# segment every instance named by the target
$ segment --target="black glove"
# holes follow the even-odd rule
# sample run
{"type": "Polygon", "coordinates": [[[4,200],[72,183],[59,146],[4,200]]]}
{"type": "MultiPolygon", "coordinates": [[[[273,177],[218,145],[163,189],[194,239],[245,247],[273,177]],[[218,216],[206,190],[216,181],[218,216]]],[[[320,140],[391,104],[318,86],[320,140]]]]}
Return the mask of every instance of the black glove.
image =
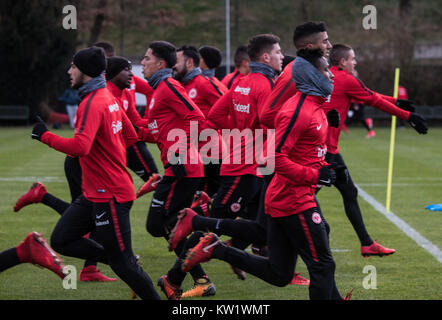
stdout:
{"type": "Polygon", "coordinates": [[[397,99],[396,103],[396,107],[397,106],[402,109],[411,112],[415,112],[415,109],[414,102],[410,100],[401,99],[397,99]]]}
{"type": "Polygon", "coordinates": [[[336,180],[336,172],[332,169],[333,165],[328,165],[319,169],[318,181],[317,184],[328,186],[331,186],[336,180]]]}
{"type": "Polygon", "coordinates": [[[331,127],[338,128],[340,123],[340,116],[339,112],[335,109],[331,109],[333,110],[328,111],[326,115],[327,117],[328,125],[331,127]]]}
{"type": "Polygon", "coordinates": [[[419,133],[422,134],[426,134],[428,130],[428,129],[425,123],[425,119],[423,118],[418,114],[411,112],[408,120],[409,124],[419,133]]]}
{"type": "Polygon", "coordinates": [[[41,141],[41,137],[48,129],[46,125],[42,119],[38,116],[36,116],[36,123],[34,126],[31,136],[32,139],[36,139],[40,141],[41,141]]]}
{"type": "Polygon", "coordinates": [[[171,167],[174,177],[179,180],[187,176],[187,174],[184,163],[183,157],[180,155],[176,154],[178,161],[176,164],[172,164],[168,163],[165,167],[166,169],[169,167],[171,167]]]}

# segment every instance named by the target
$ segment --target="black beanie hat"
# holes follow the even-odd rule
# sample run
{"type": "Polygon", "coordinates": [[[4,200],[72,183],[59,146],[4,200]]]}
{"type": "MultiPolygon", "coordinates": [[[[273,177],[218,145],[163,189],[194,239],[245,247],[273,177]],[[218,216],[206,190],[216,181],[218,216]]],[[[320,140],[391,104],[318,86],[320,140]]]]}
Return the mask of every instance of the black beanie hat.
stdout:
{"type": "Polygon", "coordinates": [[[220,50],[214,47],[208,46],[204,46],[199,49],[199,52],[204,61],[209,69],[212,69],[217,67],[221,64],[222,60],[222,58],[220,50]]]}
{"type": "Polygon", "coordinates": [[[113,56],[115,57],[109,57],[107,60],[106,77],[107,81],[112,79],[116,76],[123,70],[127,67],[131,68],[131,62],[125,58],[123,57],[117,56],[113,56]]]}
{"type": "Polygon", "coordinates": [[[90,47],[81,50],[76,53],[73,58],[73,64],[83,73],[91,77],[96,77],[100,75],[106,68],[106,60],[103,48],[95,47],[90,47]]]}

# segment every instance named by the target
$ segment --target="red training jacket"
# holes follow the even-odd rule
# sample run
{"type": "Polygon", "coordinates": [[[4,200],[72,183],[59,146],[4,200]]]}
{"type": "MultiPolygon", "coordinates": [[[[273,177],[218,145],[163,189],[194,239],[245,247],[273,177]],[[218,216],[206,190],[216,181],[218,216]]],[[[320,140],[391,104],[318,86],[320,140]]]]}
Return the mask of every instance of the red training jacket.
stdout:
{"type": "Polygon", "coordinates": [[[130,93],[133,98],[136,107],[136,100],[135,93],[139,93],[145,95],[146,97],[146,103],[148,104],[151,99],[153,92],[153,88],[149,85],[147,81],[134,75],[133,74],[129,90],[130,93]]]}
{"type": "Polygon", "coordinates": [[[132,178],[126,167],[126,148],[134,144],[138,139],[134,128],[114,97],[106,87],[87,94],[78,107],[75,125],[75,135],[71,138],[63,138],[47,130],[42,136],[40,141],[59,151],[69,155],[78,156],[82,170],[82,189],[84,197],[93,202],[106,202],[114,197],[117,201],[121,203],[135,200],[135,195],[132,178]]]}
{"type": "Polygon", "coordinates": [[[235,68],[236,69],[232,72],[226,75],[221,81],[227,88],[228,89],[229,89],[236,86],[238,80],[245,76],[244,74],[240,72],[235,68]]]}
{"type": "MultiPolygon", "coordinates": [[[[168,163],[168,152],[173,145],[177,146],[178,138],[172,137],[173,141],[168,141],[168,135],[171,130],[180,129],[185,132],[187,138],[180,145],[187,153],[187,157],[185,167],[187,173],[187,177],[204,177],[204,171],[202,162],[198,152],[198,141],[191,143],[190,139],[191,135],[190,122],[198,123],[198,132],[192,132],[192,136],[196,136],[197,140],[200,132],[204,127],[206,118],[196,104],[189,98],[184,88],[179,82],[172,78],[167,78],[161,82],[154,91],[151,101],[146,110],[144,118],[149,119],[148,128],[139,128],[139,136],[141,140],[157,144],[161,153],[161,161],[165,167],[168,163]]],[[[174,176],[170,167],[165,169],[164,176],[174,176]]]]}
{"type": "Polygon", "coordinates": [[[325,100],[321,97],[307,95],[298,92],[295,96],[289,99],[281,108],[275,119],[275,174],[268,187],[265,197],[265,212],[273,217],[281,217],[296,214],[317,206],[314,197],[318,176],[318,171],[322,166],[327,165],[325,161],[327,128],[327,120],[322,106],[325,100]]]}
{"type": "Polygon", "coordinates": [[[336,154],[340,151],[338,146],[341,129],[345,122],[352,99],[360,101],[364,104],[372,106],[385,112],[396,116],[401,119],[406,120],[409,118],[410,112],[401,109],[394,105],[396,101],[393,97],[381,95],[369,89],[357,78],[343,69],[333,66],[329,69],[334,75],[334,87],[329,102],[324,103],[324,111],[327,112],[332,109],[337,109],[340,114],[340,124],[338,128],[330,127],[328,131],[327,143],[328,153],[336,154]]]}
{"type": "Polygon", "coordinates": [[[274,120],[277,114],[284,103],[289,99],[294,96],[297,92],[292,76],[293,60],[285,67],[283,71],[279,76],[276,81],[273,89],[270,94],[265,101],[262,107],[259,115],[261,123],[265,126],[269,128],[275,128],[274,120]]]}
{"type": "Polygon", "coordinates": [[[139,127],[147,127],[148,121],[147,119],[142,119],[140,115],[136,109],[135,101],[133,96],[128,89],[122,89],[124,90],[119,89],[116,85],[109,81],[107,81],[106,85],[109,90],[117,100],[117,101],[126,113],[130,121],[134,124],[139,127]]]}
{"type": "Polygon", "coordinates": [[[207,118],[210,109],[223,94],[215,84],[208,78],[200,74],[184,85],[187,94],[192,100],[200,109],[207,118]]]}
{"type": "Polygon", "coordinates": [[[213,84],[222,95],[223,95],[229,91],[229,90],[219,79],[214,76],[212,77],[207,77],[213,84]]]}
{"type": "MultiPolygon", "coordinates": [[[[221,165],[220,176],[237,176],[247,174],[258,176],[256,169],[258,165],[254,155],[252,159],[246,159],[246,154],[254,154],[253,149],[255,137],[254,129],[262,129],[258,118],[259,108],[270,93],[272,88],[273,82],[260,73],[250,73],[237,81],[237,85],[230,90],[222,97],[217,102],[210,111],[208,117],[209,121],[215,125],[217,129],[237,129],[240,131],[247,129],[251,129],[253,134],[252,143],[247,143],[247,139],[243,136],[240,144],[231,141],[230,150],[226,151],[221,165]],[[241,153],[240,163],[235,164],[235,158],[239,158],[239,153],[241,153]]],[[[229,145],[224,141],[227,147],[229,145]]]]}

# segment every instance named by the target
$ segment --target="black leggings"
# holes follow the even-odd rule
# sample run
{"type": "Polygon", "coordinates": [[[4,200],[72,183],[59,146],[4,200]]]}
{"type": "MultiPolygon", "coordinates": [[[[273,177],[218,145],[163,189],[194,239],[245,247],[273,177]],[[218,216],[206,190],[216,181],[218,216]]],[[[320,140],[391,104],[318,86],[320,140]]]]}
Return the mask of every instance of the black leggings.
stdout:
{"type": "Polygon", "coordinates": [[[113,271],[142,299],[152,299],[159,300],[160,298],[153,286],[151,279],[137,263],[132,250],[130,219],[129,213],[133,202],[119,203],[112,199],[108,202],[98,203],[87,200],[83,195],[75,200],[63,214],[56,225],[51,236],[51,248],[64,255],[85,259],[90,259],[109,264],[113,271]],[[82,236],[95,229],[95,240],[85,238],[82,236]]]}
{"type": "MultiPolygon", "coordinates": [[[[209,215],[211,218],[218,219],[233,219],[240,217],[252,220],[256,219],[260,204],[260,195],[263,183],[263,179],[252,175],[244,175],[240,176],[221,176],[221,184],[214,198],[209,215]]],[[[242,249],[246,248],[251,243],[248,241],[244,241],[237,237],[233,237],[232,242],[232,246],[242,249]]],[[[197,206],[194,210],[199,214],[203,211],[197,206]]],[[[197,228],[197,230],[205,230],[205,226],[201,228],[197,228]]]]}
{"type": "MultiPolygon", "coordinates": [[[[203,178],[185,178],[178,180],[174,177],[164,176],[158,185],[153,195],[146,223],[146,229],[153,237],[163,237],[168,240],[171,231],[176,224],[179,211],[185,208],[189,208],[192,204],[193,198],[203,178]]],[[[194,279],[199,279],[206,275],[201,266],[197,265],[189,272],[194,279]]],[[[179,257],[184,249],[187,239],[183,239],[174,250],[175,254],[179,257]]],[[[178,283],[172,280],[173,283],[178,284],[178,283]]]]}
{"type": "Polygon", "coordinates": [[[271,284],[278,286],[285,286],[292,280],[296,262],[296,256],[299,254],[307,266],[310,277],[310,285],[309,289],[310,299],[342,299],[337,289],[334,278],[335,264],[330,249],[326,227],[317,209],[313,208],[297,214],[279,218],[268,217],[267,241],[269,248],[269,257],[260,257],[232,247],[220,246],[215,247],[212,257],[225,261],[271,284]]]}
{"type": "MultiPolygon", "coordinates": [[[[354,183],[351,178],[350,174],[348,174],[348,180],[346,183],[338,180],[333,185],[338,189],[341,194],[343,200],[345,211],[347,217],[351,223],[359,239],[362,246],[366,246],[371,245],[373,241],[366,230],[361,211],[358,202],[358,191],[354,183]]],[[[333,154],[327,153],[325,160],[329,163],[335,163],[338,165],[345,165],[345,162],[340,154],[333,154]]]]}

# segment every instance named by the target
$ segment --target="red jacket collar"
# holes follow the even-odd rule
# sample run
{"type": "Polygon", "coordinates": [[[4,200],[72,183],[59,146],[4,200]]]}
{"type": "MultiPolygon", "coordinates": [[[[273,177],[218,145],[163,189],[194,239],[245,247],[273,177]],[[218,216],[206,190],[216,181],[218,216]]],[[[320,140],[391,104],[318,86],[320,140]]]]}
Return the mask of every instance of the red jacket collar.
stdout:
{"type": "Polygon", "coordinates": [[[108,89],[113,95],[117,97],[121,97],[123,90],[119,89],[116,85],[109,81],[108,82],[107,80],[106,85],[108,89]]]}

